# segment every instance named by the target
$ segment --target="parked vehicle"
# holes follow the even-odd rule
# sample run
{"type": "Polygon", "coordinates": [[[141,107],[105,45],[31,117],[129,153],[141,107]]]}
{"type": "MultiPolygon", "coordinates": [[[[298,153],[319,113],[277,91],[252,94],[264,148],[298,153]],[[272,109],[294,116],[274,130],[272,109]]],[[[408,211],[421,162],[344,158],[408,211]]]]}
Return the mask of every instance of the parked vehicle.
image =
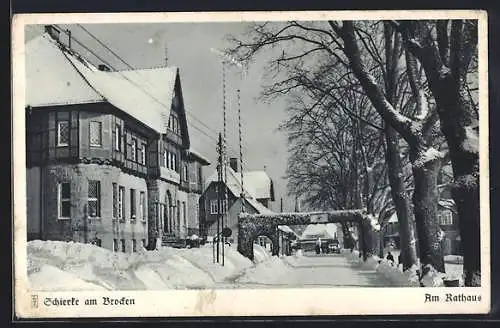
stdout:
{"type": "Polygon", "coordinates": [[[330,243],[328,247],[329,252],[334,253],[340,253],[340,248],[338,243],[330,243]]]}

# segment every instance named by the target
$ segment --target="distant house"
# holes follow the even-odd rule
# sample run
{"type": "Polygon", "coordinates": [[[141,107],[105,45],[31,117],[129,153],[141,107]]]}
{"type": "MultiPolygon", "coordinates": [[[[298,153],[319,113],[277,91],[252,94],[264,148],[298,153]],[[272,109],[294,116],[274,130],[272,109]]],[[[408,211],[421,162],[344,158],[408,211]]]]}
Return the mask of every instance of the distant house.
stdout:
{"type": "Polygon", "coordinates": [[[444,185],[440,190],[440,199],[438,203],[439,209],[438,216],[441,228],[445,233],[443,243],[443,251],[445,255],[453,254],[454,255],[461,255],[462,253],[460,236],[458,222],[458,216],[455,203],[451,197],[451,189],[450,185],[444,185]]]}
{"type": "Polygon", "coordinates": [[[227,181],[226,186],[219,184],[217,169],[206,180],[206,186],[200,200],[200,210],[201,214],[200,229],[203,238],[216,235],[217,231],[217,221],[219,205],[226,203],[223,199],[222,204],[218,204],[218,193],[224,196],[227,191],[227,202],[226,206],[222,206],[222,212],[228,211],[226,222],[224,222],[224,227],[229,227],[233,232],[229,242],[236,243],[238,236],[238,215],[242,212],[243,206],[246,213],[255,214],[271,214],[273,213],[268,206],[274,201],[274,193],[272,180],[265,171],[257,171],[243,172],[243,184],[241,180],[241,172],[238,172],[237,159],[231,157],[230,164],[227,168],[227,181]],[[243,189],[244,199],[243,204],[240,196],[243,189]]]}
{"type": "MultiPolygon", "coordinates": [[[[440,198],[438,202],[438,218],[442,231],[445,233],[443,243],[443,251],[444,255],[450,255],[448,254],[458,255],[462,254],[460,237],[458,223],[458,217],[455,204],[451,196],[451,189],[450,185],[440,185],[440,198]]],[[[400,249],[400,242],[399,223],[396,215],[394,212],[384,229],[384,246],[388,247],[391,243],[396,248],[400,249]]]]}
{"type": "Polygon", "coordinates": [[[198,231],[199,221],[197,207],[203,184],[202,167],[210,164],[206,158],[191,148],[179,71],[177,67],[164,67],[115,71],[103,64],[95,66],[59,39],[59,30],[47,25],[45,34],[26,42],[26,71],[27,213],[28,240],[36,239],[90,242],[115,251],[133,252],[146,245],[153,247],[169,238],[181,240],[198,231]]]}

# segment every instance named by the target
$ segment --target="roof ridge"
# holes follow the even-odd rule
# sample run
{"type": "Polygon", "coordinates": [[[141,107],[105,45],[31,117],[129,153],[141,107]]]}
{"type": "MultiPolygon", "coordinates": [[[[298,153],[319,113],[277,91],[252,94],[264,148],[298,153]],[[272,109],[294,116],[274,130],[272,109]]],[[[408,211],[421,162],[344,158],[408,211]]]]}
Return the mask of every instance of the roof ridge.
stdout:
{"type": "Polygon", "coordinates": [[[117,72],[136,71],[148,71],[164,69],[173,69],[177,71],[179,70],[179,67],[177,66],[151,66],[153,67],[139,68],[132,68],[116,70],[113,72],[117,72]]]}

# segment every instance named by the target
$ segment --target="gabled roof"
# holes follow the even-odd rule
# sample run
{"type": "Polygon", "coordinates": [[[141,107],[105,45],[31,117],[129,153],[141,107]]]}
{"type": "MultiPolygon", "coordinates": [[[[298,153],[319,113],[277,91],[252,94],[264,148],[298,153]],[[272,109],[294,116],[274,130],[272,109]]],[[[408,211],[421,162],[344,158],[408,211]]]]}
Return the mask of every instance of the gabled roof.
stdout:
{"type": "MultiPolygon", "coordinates": [[[[227,179],[226,183],[229,190],[235,197],[239,197],[241,193],[242,189],[242,185],[240,175],[233,170],[230,166],[227,166],[227,179]]],[[[255,198],[254,192],[246,183],[245,178],[243,181],[243,185],[245,198],[255,198]]],[[[217,169],[206,179],[205,188],[208,188],[211,183],[218,181],[218,174],[217,169]]]]}
{"type": "Polygon", "coordinates": [[[308,225],[301,235],[301,239],[307,239],[318,238],[318,237],[322,238],[333,239],[335,234],[336,229],[332,229],[333,225],[326,225],[320,224],[316,225],[312,224],[308,225]]]}
{"type": "Polygon", "coordinates": [[[258,213],[259,214],[273,214],[274,212],[266,207],[255,199],[251,198],[245,198],[246,202],[254,208],[258,213]]]}
{"type": "Polygon", "coordinates": [[[248,185],[250,189],[254,191],[254,196],[258,199],[270,199],[274,198],[272,194],[272,180],[265,171],[249,171],[243,173],[244,185],[248,185]]]}
{"type": "MultiPolygon", "coordinates": [[[[251,206],[260,214],[270,214],[275,213],[266,207],[258,201],[253,190],[246,183],[246,181],[244,177],[243,184],[245,199],[245,201],[251,206]]],[[[229,166],[227,166],[227,179],[226,183],[229,191],[236,197],[240,197],[241,192],[242,188],[241,179],[240,175],[236,172],[229,166]]],[[[216,169],[211,175],[207,178],[205,188],[208,188],[212,182],[218,182],[218,173],[216,169]]]]}
{"type": "Polygon", "coordinates": [[[26,106],[38,107],[54,105],[75,104],[98,102],[107,102],[128,114],[159,133],[165,133],[170,112],[175,85],[178,75],[178,67],[164,67],[149,69],[139,69],[119,71],[101,71],[97,67],[57,42],[46,33],[29,41],[26,45],[26,106]]]}

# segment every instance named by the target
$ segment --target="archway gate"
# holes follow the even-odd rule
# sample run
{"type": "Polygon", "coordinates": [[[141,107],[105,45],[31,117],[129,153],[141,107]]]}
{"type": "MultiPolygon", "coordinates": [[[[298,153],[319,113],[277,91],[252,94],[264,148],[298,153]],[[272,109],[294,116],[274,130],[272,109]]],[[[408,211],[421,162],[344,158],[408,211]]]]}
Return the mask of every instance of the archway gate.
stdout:
{"type": "Polygon", "coordinates": [[[372,233],[376,229],[371,216],[367,214],[364,210],[340,210],[338,211],[310,212],[284,213],[268,214],[256,214],[240,213],[238,219],[238,252],[251,260],[254,260],[253,242],[257,236],[267,236],[272,242],[272,255],[278,255],[279,251],[278,246],[278,226],[283,225],[289,226],[294,225],[320,224],[350,222],[357,224],[359,232],[360,249],[365,261],[373,252],[372,239],[372,233]],[[319,216],[326,217],[326,220],[318,221],[314,219],[319,216]]]}

